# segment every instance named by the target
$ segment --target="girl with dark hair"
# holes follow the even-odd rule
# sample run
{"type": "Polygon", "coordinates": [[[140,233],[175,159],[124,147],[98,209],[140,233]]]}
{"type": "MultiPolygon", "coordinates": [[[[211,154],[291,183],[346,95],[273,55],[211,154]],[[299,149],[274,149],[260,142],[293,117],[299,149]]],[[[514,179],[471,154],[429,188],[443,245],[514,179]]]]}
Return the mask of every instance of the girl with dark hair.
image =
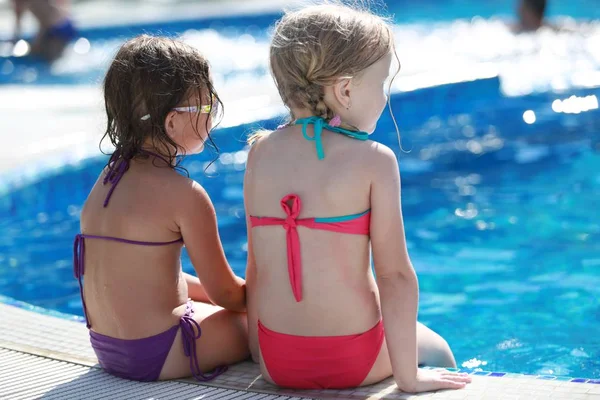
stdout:
{"type": "Polygon", "coordinates": [[[208,194],[198,183],[178,173],[176,169],[183,155],[201,152],[222,109],[220,100],[213,86],[208,62],[196,49],[176,40],[145,35],[130,40],[120,48],[104,79],[104,93],[107,121],[105,136],[109,138],[115,150],[86,201],[81,214],[81,232],[74,241],[74,273],[79,282],[82,301],[91,342],[101,366],[110,374],[134,380],[149,381],[193,376],[200,380],[211,379],[223,371],[226,365],[243,360],[248,356],[245,289],[245,281],[234,275],[225,257],[218,232],[215,211],[208,194]],[[198,277],[182,273],[180,257],[184,244],[198,277]]]}

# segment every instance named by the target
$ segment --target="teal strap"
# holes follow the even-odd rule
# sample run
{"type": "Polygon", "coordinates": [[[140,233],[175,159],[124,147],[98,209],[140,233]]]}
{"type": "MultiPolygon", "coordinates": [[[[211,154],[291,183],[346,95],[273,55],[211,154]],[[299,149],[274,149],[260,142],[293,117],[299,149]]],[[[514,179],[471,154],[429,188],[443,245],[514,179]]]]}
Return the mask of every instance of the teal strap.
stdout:
{"type": "Polygon", "coordinates": [[[322,117],[313,116],[306,118],[295,120],[295,125],[302,124],[302,132],[305,139],[311,141],[315,141],[317,155],[319,160],[324,159],[325,156],[322,143],[321,136],[323,128],[325,128],[330,131],[342,134],[351,138],[364,141],[368,140],[368,133],[361,131],[353,131],[338,127],[334,127],[328,124],[322,117]],[[314,136],[308,136],[307,131],[307,127],[310,123],[314,125],[314,136]]]}
{"type": "Polygon", "coordinates": [[[344,216],[334,217],[314,218],[315,222],[320,223],[336,223],[345,222],[359,218],[369,213],[370,209],[366,211],[361,213],[348,215],[344,216]]]}

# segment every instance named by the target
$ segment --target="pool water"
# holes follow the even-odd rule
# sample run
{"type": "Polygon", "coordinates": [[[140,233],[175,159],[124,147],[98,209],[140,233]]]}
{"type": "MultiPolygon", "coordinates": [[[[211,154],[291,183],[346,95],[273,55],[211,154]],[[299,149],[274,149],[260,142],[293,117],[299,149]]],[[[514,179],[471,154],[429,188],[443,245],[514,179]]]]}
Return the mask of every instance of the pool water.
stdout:
{"type": "MultiPolygon", "coordinates": [[[[488,0],[484,1],[462,0],[421,0],[416,8],[414,0],[395,0],[386,1],[389,12],[395,16],[396,21],[401,23],[431,21],[463,19],[469,19],[476,15],[485,18],[500,16],[513,19],[519,0],[488,0]]],[[[595,0],[580,0],[572,2],[565,0],[554,0],[547,2],[546,16],[550,19],[561,16],[568,16],[579,19],[600,19],[600,11],[595,0]]]]}
{"type": "MultiPolygon", "coordinates": [[[[418,2],[400,0],[387,2],[398,24],[395,28],[404,84],[415,82],[424,74],[443,75],[483,68],[495,77],[395,94],[391,101],[403,135],[401,152],[389,114],[383,117],[374,138],[397,150],[402,174],[402,198],[409,251],[420,280],[420,320],[447,337],[461,366],[499,371],[600,378],[600,341],[596,334],[600,320],[600,214],[596,205],[600,194],[600,114],[598,106],[600,79],[600,24],[583,20],[600,17],[600,10],[591,0],[551,2],[550,16],[571,15],[582,20],[563,23],[576,29],[571,32],[542,31],[537,34],[514,36],[496,16],[511,16],[513,5],[503,1],[443,0],[418,2]],[[470,20],[475,13],[483,17],[470,20]]],[[[59,312],[82,315],[78,286],[72,274],[72,239],[79,230],[79,210],[107,158],[99,157],[49,170],[35,177],[0,177],[0,294],[59,312]]],[[[212,63],[218,88],[261,79],[269,83],[267,64],[269,26],[276,14],[225,20],[177,21],[162,24],[85,29],[85,39],[70,47],[64,59],[49,68],[19,63],[0,54],[0,83],[41,85],[62,83],[66,95],[72,85],[97,85],[122,39],[144,32],[169,32],[202,49],[212,63]]],[[[217,131],[214,136],[222,152],[206,171],[213,155],[207,152],[184,162],[192,177],[206,187],[216,206],[220,232],[229,262],[239,276],[244,274],[247,245],[242,195],[242,182],[247,150],[243,145],[245,135],[259,125],[275,128],[277,119],[217,131]]],[[[192,273],[192,266],[184,253],[183,268],[192,273]]]]}
{"type": "MultiPolygon", "coordinates": [[[[503,0],[481,1],[465,0],[423,1],[415,8],[413,0],[387,1],[387,13],[395,17],[396,48],[402,65],[402,77],[417,77],[423,74],[431,74],[448,79],[456,74],[475,74],[481,70],[502,76],[502,91],[509,95],[520,95],[549,90],[562,90],[589,85],[600,86],[600,23],[589,18],[600,18],[600,8],[595,6],[593,0],[572,2],[564,0],[553,1],[548,14],[556,18],[555,25],[568,29],[558,32],[543,30],[534,34],[513,35],[506,22],[512,21],[514,5],[503,0]]],[[[87,28],[81,30],[81,39],[69,46],[64,57],[50,67],[31,63],[19,57],[10,57],[12,47],[3,44],[0,36],[0,84],[30,84],[37,85],[60,84],[96,85],[101,81],[111,59],[125,39],[144,33],[178,36],[188,43],[199,48],[211,62],[216,86],[239,85],[250,80],[261,80],[274,89],[268,70],[268,40],[271,27],[280,14],[266,14],[239,18],[214,18],[121,26],[87,28]]]]}
{"type": "MultiPolygon", "coordinates": [[[[538,95],[506,99],[500,95],[497,78],[394,95],[391,101],[400,123],[404,153],[400,151],[390,116],[383,116],[374,137],[398,151],[402,176],[402,197],[408,246],[420,283],[420,320],[444,335],[453,347],[459,365],[488,370],[600,378],[600,342],[595,334],[600,318],[600,212],[595,205],[600,195],[600,113],[597,108],[573,114],[553,111],[552,104],[576,94],[580,99],[600,97],[600,90],[538,95]],[[524,123],[525,110],[535,114],[536,123],[524,123]],[[459,105],[449,100],[458,93],[463,98],[459,105]]],[[[72,239],[79,229],[78,217],[82,205],[106,159],[102,157],[60,168],[31,183],[22,182],[0,195],[0,294],[62,312],[82,315],[77,284],[72,274],[72,239]]],[[[246,235],[242,194],[243,171],[247,154],[241,140],[256,124],[220,130],[214,136],[222,151],[215,162],[204,172],[213,156],[209,153],[188,158],[185,164],[192,177],[205,186],[216,206],[220,232],[229,261],[237,274],[244,275],[246,255],[246,235]]],[[[184,270],[193,272],[189,259],[184,255],[184,270]]],[[[277,120],[263,122],[268,127],[276,126],[277,120]]]]}

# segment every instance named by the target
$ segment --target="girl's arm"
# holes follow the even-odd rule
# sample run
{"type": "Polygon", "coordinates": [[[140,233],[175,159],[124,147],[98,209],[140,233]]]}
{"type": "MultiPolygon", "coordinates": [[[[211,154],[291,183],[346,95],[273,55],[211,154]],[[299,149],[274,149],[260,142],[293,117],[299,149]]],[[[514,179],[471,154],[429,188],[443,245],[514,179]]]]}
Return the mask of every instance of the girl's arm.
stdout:
{"type": "Polygon", "coordinates": [[[198,277],[192,275],[184,272],[183,275],[187,285],[188,291],[188,295],[191,299],[195,301],[207,303],[212,304],[212,303],[208,296],[204,287],[200,281],[198,277]]]}
{"type": "Polygon", "coordinates": [[[218,231],[216,215],[213,205],[207,193],[197,182],[191,181],[191,184],[179,193],[174,193],[174,197],[178,199],[177,215],[176,220],[185,243],[188,254],[208,299],[214,304],[233,311],[243,312],[246,308],[245,281],[234,274],[226,259],[218,231]]]}
{"type": "Polygon", "coordinates": [[[369,164],[373,167],[371,190],[371,239],[374,265],[380,297],[387,344],[390,356],[394,378],[400,389],[407,392],[417,392],[443,389],[462,388],[467,379],[457,374],[418,369],[417,320],[418,298],[418,281],[407,251],[400,199],[400,177],[396,157],[391,149],[376,143],[375,161],[369,164]]]}
{"type": "Polygon", "coordinates": [[[247,296],[247,306],[248,328],[249,346],[253,361],[258,363],[260,359],[258,336],[258,320],[256,283],[258,278],[256,264],[254,258],[252,247],[251,228],[249,219],[247,217],[248,231],[248,256],[246,274],[247,296]]]}
{"type": "Polygon", "coordinates": [[[248,203],[248,199],[250,198],[249,187],[250,174],[252,170],[251,160],[254,147],[251,147],[248,155],[246,172],[244,179],[244,201],[246,218],[247,234],[247,246],[248,250],[246,275],[247,295],[247,308],[248,326],[249,346],[253,361],[258,363],[260,359],[260,355],[258,337],[258,320],[256,283],[258,278],[257,273],[256,263],[253,251],[252,238],[252,230],[249,216],[248,203]]]}
{"type": "Polygon", "coordinates": [[[418,282],[407,252],[400,202],[400,178],[395,154],[390,150],[378,144],[377,164],[373,164],[374,172],[371,188],[371,241],[374,265],[380,297],[386,338],[392,365],[394,378],[402,390],[411,391],[415,384],[418,370],[417,337],[418,282]]]}

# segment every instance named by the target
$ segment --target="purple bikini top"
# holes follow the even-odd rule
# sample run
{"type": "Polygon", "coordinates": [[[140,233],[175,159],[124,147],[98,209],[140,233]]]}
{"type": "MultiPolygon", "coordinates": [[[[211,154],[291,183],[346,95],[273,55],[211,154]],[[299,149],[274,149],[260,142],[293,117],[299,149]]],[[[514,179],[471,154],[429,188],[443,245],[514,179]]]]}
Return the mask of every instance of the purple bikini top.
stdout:
{"type": "MultiPolygon", "coordinates": [[[[83,294],[83,284],[82,280],[84,273],[85,239],[99,239],[135,245],[148,246],[163,246],[183,242],[183,238],[167,242],[148,242],[131,240],[122,238],[84,234],[80,233],[75,236],[73,255],[74,276],[78,280],[84,315],[88,329],[91,327],[87,313],[86,305],[83,294]]],[[[111,157],[106,175],[103,181],[103,185],[109,183],[112,185],[102,206],[106,208],[116,186],[122,177],[129,168],[130,159],[124,159],[117,150],[111,157]]],[[[170,165],[170,162],[160,155],[143,149],[141,153],[158,158],[170,165]]]]}

